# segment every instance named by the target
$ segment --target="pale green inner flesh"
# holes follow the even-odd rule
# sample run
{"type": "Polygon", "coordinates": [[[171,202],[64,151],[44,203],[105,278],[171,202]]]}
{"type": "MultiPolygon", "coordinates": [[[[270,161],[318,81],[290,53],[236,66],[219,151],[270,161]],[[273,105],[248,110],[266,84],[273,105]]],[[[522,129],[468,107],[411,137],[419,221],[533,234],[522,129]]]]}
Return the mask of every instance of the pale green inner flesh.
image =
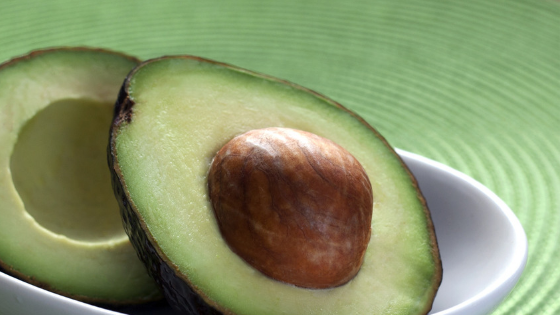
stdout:
{"type": "Polygon", "coordinates": [[[84,241],[99,241],[125,237],[118,206],[111,187],[110,173],[107,167],[106,154],[108,127],[111,123],[113,113],[111,104],[105,104],[92,101],[67,99],[53,103],[33,117],[24,127],[20,133],[11,158],[11,171],[14,184],[25,206],[26,211],[42,226],[54,233],[64,235],[69,238],[84,241]]]}
{"type": "Polygon", "coordinates": [[[407,174],[395,157],[371,131],[352,117],[319,98],[287,86],[216,66],[185,60],[165,60],[142,67],[135,76],[129,89],[135,104],[132,122],[121,127],[116,141],[119,164],[130,195],[141,216],[163,252],[195,286],[216,303],[239,314],[411,314],[425,308],[429,288],[434,286],[434,266],[424,213],[407,174]],[[362,163],[372,183],[374,198],[372,236],[362,269],[354,279],[345,285],[328,290],[308,290],[281,283],[265,277],[243,261],[230,250],[220,235],[207,195],[207,174],[211,160],[218,149],[234,136],[249,130],[272,126],[302,129],[330,139],[346,148],[362,163]]]}
{"type": "Polygon", "coordinates": [[[26,279],[43,284],[58,292],[106,301],[122,301],[137,300],[158,296],[158,291],[130,244],[118,219],[119,212],[111,187],[105,156],[112,108],[122,80],[136,63],[123,56],[94,51],[51,51],[0,69],[0,262],[26,279]]]}

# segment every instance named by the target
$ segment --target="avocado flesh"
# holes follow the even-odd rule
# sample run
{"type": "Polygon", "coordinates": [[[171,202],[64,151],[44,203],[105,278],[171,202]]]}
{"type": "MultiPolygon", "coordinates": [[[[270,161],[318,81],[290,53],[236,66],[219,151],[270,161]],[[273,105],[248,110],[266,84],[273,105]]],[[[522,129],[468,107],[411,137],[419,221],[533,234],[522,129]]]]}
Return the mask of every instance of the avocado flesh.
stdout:
{"type": "Polygon", "coordinates": [[[124,233],[117,204],[110,184],[110,173],[106,171],[106,156],[107,126],[111,125],[113,104],[85,100],[67,99],[52,103],[38,113],[22,128],[12,154],[10,167],[14,184],[25,206],[27,212],[43,227],[53,232],[78,241],[100,242],[123,237],[124,233]]]}
{"type": "Polygon", "coordinates": [[[107,135],[111,122],[114,101],[123,78],[138,63],[135,59],[114,53],[87,49],[60,49],[35,52],[6,63],[0,67],[0,190],[0,264],[6,272],[31,283],[64,295],[89,302],[124,304],[154,300],[159,297],[159,289],[149,277],[129,242],[121,223],[118,206],[112,191],[105,158],[107,135]]]}
{"type": "MultiPolygon", "coordinates": [[[[141,255],[156,254],[143,259],[149,265],[161,263],[176,269],[180,279],[191,287],[206,303],[223,313],[244,314],[427,314],[441,280],[441,266],[431,219],[414,180],[395,153],[372,128],[356,116],[332,101],[301,87],[244,70],[198,58],[184,56],[163,58],[145,62],[134,70],[126,80],[120,95],[121,105],[116,114],[110,146],[116,185],[120,186],[126,215],[125,222],[131,221],[129,235],[142,235],[135,244],[141,255]],[[207,194],[207,173],[213,156],[230,139],[249,130],[268,127],[285,127],[308,131],[336,142],[355,156],[366,170],[372,184],[374,199],[371,240],[361,269],[353,280],[339,287],[323,290],[304,289],[272,280],[258,272],[233,253],[220,235],[207,194]]],[[[165,290],[176,294],[182,290],[164,279],[171,284],[165,290]]],[[[152,268],[155,278],[159,268],[152,268]]]]}

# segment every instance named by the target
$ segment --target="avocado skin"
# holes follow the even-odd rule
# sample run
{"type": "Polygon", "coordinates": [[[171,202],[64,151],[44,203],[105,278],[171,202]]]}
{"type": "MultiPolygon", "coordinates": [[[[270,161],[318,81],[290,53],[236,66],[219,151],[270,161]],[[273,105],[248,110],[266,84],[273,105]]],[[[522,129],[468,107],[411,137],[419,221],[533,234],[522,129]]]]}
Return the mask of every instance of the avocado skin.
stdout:
{"type": "Polygon", "coordinates": [[[178,270],[174,269],[175,264],[160,250],[157,242],[148,230],[126,190],[116,154],[116,138],[118,130],[121,124],[131,123],[135,104],[128,93],[131,79],[138,70],[144,65],[157,60],[169,58],[179,58],[192,59],[248,73],[264,79],[282,83],[311,94],[328,102],[351,115],[371,130],[390,150],[398,160],[409,176],[426,215],[428,228],[433,246],[432,256],[436,267],[436,275],[435,284],[427,296],[431,303],[418,315],[427,315],[430,311],[438,289],[441,284],[443,272],[442,264],[432,219],[425,199],[421,192],[416,179],[404,162],[383,136],[360,116],[338,103],[317,92],[287,81],[263,74],[247,70],[228,64],[200,57],[188,55],[181,56],[165,56],[144,61],[135,67],[128,75],[121,88],[115,105],[114,118],[109,137],[109,142],[107,151],[113,189],[119,205],[125,230],[139,257],[146,266],[149,274],[163,290],[163,295],[171,306],[185,314],[202,315],[235,315],[235,313],[213,302],[194,286],[187,277],[181,275],[178,270]]]}
{"type": "Polygon", "coordinates": [[[145,225],[139,217],[129,197],[125,191],[124,186],[120,179],[120,172],[113,149],[116,127],[122,122],[130,122],[134,102],[129,98],[125,87],[129,85],[127,79],[121,89],[115,107],[115,119],[113,123],[113,130],[110,134],[108,149],[108,162],[111,173],[112,186],[120,208],[124,228],[138,256],[147,267],[148,273],[162,289],[166,299],[174,308],[186,314],[205,314],[212,315],[229,314],[220,312],[205,302],[200,293],[190,286],[187,279],[180,277],[177,272],[164,261],[169,261],[165,255],[156,249],[157,241],[145,230],[145,225]]]}

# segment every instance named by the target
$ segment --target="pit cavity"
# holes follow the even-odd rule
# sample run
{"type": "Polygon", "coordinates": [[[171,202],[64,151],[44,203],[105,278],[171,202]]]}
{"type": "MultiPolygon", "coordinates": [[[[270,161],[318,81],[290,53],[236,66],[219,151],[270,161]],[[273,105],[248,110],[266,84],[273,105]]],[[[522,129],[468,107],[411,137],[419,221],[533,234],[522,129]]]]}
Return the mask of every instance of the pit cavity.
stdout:
{"type": "Polygon", "coordinates": [[[97,242],[119,239],[125,236],[120,217],[118,205],[111,188],[110,172],[107,166],[106,153],[109,129],[112,118],[112,104],[103,103],[81,99],[66,99],[52,103],[29,120],[21,130],[10,161],[10,166],[14,184],[25,206],[25,211],[34,218],[39,225],[52,232],[78,241],[97,242]]]}

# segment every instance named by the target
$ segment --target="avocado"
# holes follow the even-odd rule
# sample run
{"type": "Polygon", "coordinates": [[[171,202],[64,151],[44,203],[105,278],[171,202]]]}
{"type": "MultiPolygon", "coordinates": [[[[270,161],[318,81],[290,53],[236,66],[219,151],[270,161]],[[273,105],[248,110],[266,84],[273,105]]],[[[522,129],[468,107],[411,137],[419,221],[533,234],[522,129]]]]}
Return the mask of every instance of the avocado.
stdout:
{"type": "MultiPolygon", "coordinates": [[[[294,84],[233,66],[193,56],[167,56],[143,62],[130,72],[121,88],[109,141],[108,156],[115,193],[118,197],[125,228],[134,246],[153,277],[157,280],[170,304],[188,314],[428,314],[442,277],[442,267],[430,213],[414,178],[386,140],[360,117],[324,96],[294,84]],[[300,276],[294,281],[282,277],[303,268],[310,271],[315,261],[336,250],[316,252],[310,245],[324,246],[319,234],[330,238],[333,248],[353,247],[353,241],[337,238],[345,232],[357,238],[356,258],[358,269],[326,283],[315,278],[296,283],[300,276]],[[279,253],[273,246],[276,239],[293,245],[293,252],[279,253]],[[303,243],[311,254],[306,259],[296,247],[303,243]],[[340,208],[322,211],[330,206],[323,198],[341,204],[340,208]],[[253,259],[251,255],[263,258],[278,256],[279,260],[253,259]],[[292,241],[292,236],[303,235],[303,241],[292,241]],[[284,263],[292,253],[299,259],[284,263]],[[362,240],[366,240],[365,252],[360,249],[362,240]],[[347,172],[347,165],[352,165],[354,173],[347,172]],[[336,226],[335,221],[346,222],[336,226]]],[[[335,258],[324,260],[340,271],[339,255],[330,255],[335,258]]]]}
{"type": "Polygon", "coordinates": [[[113,115],[114,101],[125,76],[139,61],[135,58],[114,52],[87,48],[52,48],[33,52],[0,65],[0,265],[3,271],[32,284],[72,298],[92,303],[117,304],[140,303],[161,299],[159,288],[147,274],[145,268],[138,258],[123,229],[118,206],[111,187],[110,173],[107,169],[106,158],[107,137],[113,115]]]}

